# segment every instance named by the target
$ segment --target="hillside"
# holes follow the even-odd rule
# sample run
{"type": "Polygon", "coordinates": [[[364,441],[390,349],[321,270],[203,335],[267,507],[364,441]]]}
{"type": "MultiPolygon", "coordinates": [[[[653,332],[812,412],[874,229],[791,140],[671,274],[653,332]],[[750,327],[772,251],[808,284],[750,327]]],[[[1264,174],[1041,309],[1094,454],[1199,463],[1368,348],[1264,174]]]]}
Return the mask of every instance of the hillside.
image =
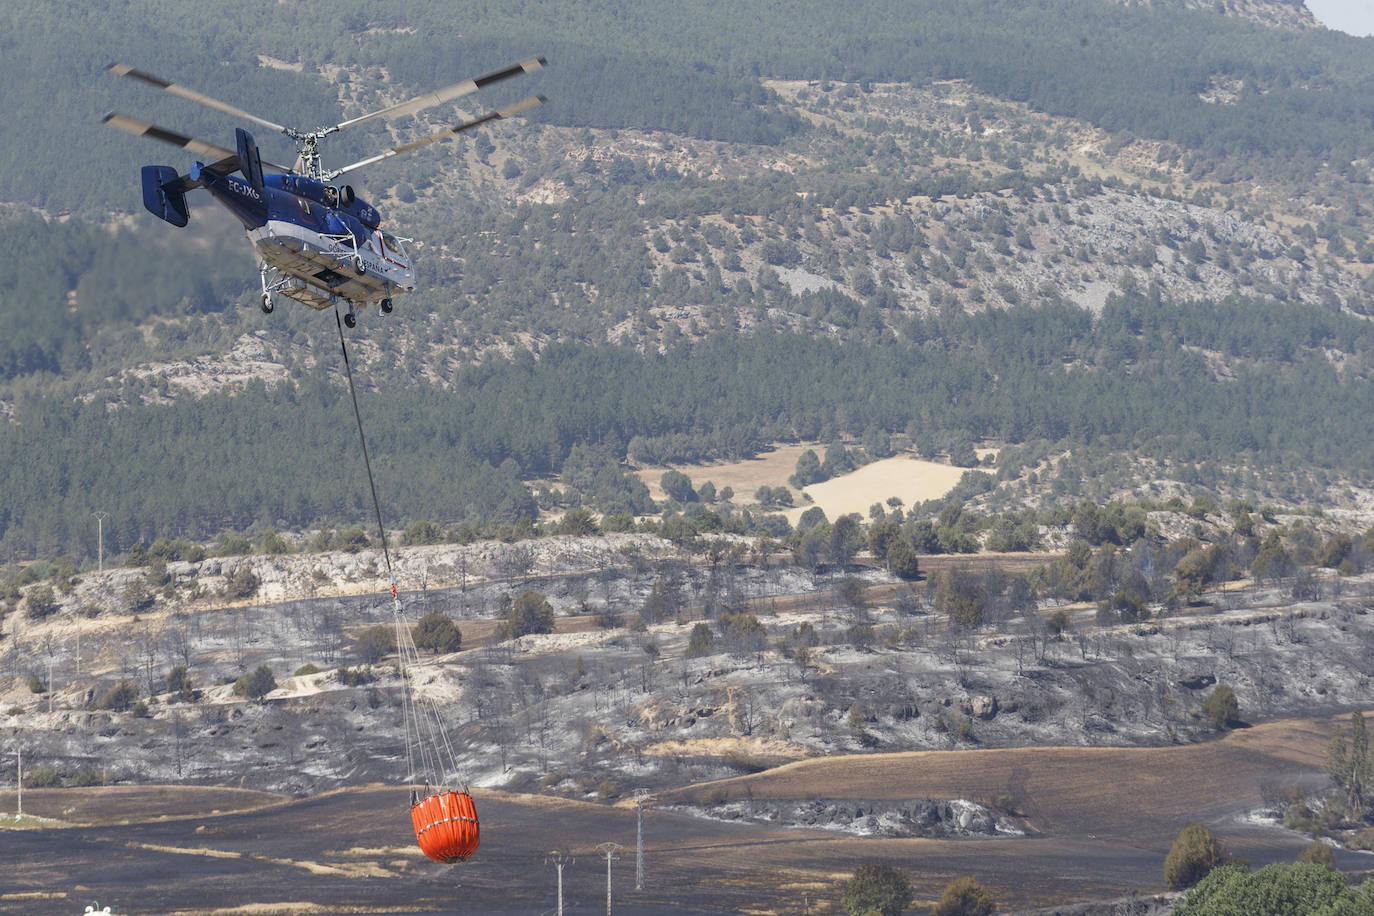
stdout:
{"type": "MultiPolygon", "coordinates": [[[[842,577],[756,552],[690,554],[661,539],[629,536],[410,548],[396,552],[409,617],[436,611],[458,620],[463,651],[424,656],[414,672],[419,691],[439,702],[484,819],[484,850],[461,874],[482,901],[552,844],[592,861],[592,843],[633,838],[632,790],[648,787],[657,797],[648,817],[653,883],[641,900],[669,912],[738,911],[748,899],[837,901],[845,875],[873,857],[901,862],[928,899],[975,857],[1002,905],[1025,907],[1159,889],[1162,857],[1181,823],[1200,818],[1256,864],[1290,860],[1308,839],[1278,826],[1275,809],[1327,785],[1321,762],[1334,713],[1369,706],[1370,572],[1293,569],[1287,577],[1222,578],[1185,607],[1156,604],[1145,621],[1057,597],[1020,605],[989,596],[987,622],[964,630],[943,609],[940,583],[946,575],[1009,584],[1061,559],[1051,556],[922,557],[928,583],[903,583],[874,568],[850,567],[863,595],[856,603],[842,577]],[[555,632],[503,640],[494,630],[502,596],[531,588],[547,596],[557,611],[555,632]],[[1215,684],[1234,685],[1243,721],[1218,730],[1201,710],[1215,684]]],[[[85,574],[45,618],[11,617],[0,735],[25,749],[25,811],[54,821],[5,837],[19,868],[0,912],[24,912],[25,893],[135,895],[150,913],[183,910],[190,896],[266,904],[382,894],[428,913],[437,870],[411,849],[404,812],[400,686],[392,656],[367,656],[365,629],[391,619],[377,550],[211,558],[165,564],[170,583],[134,609],[131,584],[156,580],[159,566],[85,574]],[[234,678],[263,664],[276,671],[277,686],[258,702],[233,693],[234,678]],[[226,597],[245,569],[255,574],[256,596],[226,597]],[[240,886],[209,886],[244,867],[261,876],[240,886]],[[120,874],[106,873],[99,850],[119,853],[120,874]],[[209,799],[198,787],[236,787],[209,799]]],[[[1151,568],[1172,550],[1162,538],[1099,554],[1151,568]]],[[[1308,535],[1307,519],[1280,517],[1271,529],[1296,546],[1308,535]]],[[[1188,517],[1156,511],[1150,524],[1172,528],[1188,517]]],[[[1227,524],[1208,520],[1208,540],[1226,542],[1227,524]]],[[[1342,867],[1358,868],[1363,854],[1340,850],[1342,867]]],[[[541,892],[527,874],[520,895],[541,892]]]]}
{"type": "MultiPolygon", "coordinates": [[[[203,539],[256,523],[296,530],[365,519],[330,319],[294,309],[255,313],[252,259],[228,216],[206,205],[182,233],[131,210],[137,165],[179,155],[97,127],[98,114],[115,107],[218,139],[233,126],[215,114],[99,73],[116,56],[274,117],[328,122],[541,50],[552,66],[525,86],[554,100],[539,116],[377,167],[359,180],[396,230],[414,238],[424,286],[354,338],[369,424],[382,452],[384,498],[399,523],[529,524],[539,480],[565,494],[540,509],[657,512],[624,482],[596,490],[559,477],[578,448],[604,449],[620,470],[744,457],[784,441],[893,442],[936,455],[972,442],[1014,446],[999,503],[1030,506],[1059,495],[1041,484],[1092,467],[1106,496],[1151,483],[1250,499],[1356,506],[1368,466],[1366,436],[1342,404],[1366,403],[1374,218],[1366,194],[1374,162],[1368,44],[1316,28],[1300,4],[975,3],[958,18],[938,4],[801,9],[791,30],[759,14],[747,30],[704,8],[687,36],[652,3],[626,18],[593,3],[555,35],[555,9],[465,10],[460,35],[420,4],[393,4],[385,18],[344,3],[332,14],[333,43],[279,9],[258,20],[188,18],[158,49],[123,31],[157,12],[135,0],[98,33],[57,9],[12,10],[9,25],[25,48],[65,41],[67,50],[18,70],[4,105],[33,125],[23,185],[0,177],[6,231],[22,245],[0,287],[0,407],[6,492],[20,495],[0,520],[0,541],[15,557],[94,556],[86,502],[100,502],[115,551],[165,535],[203,539]],[[36,114],[55,85],[81,142],[71,147],[66,122],[36,114]],[[891,39],[868,43],[855,30],[869,21],[891,22],[891,39]],[[196,41],[220,42],[222,65],[189,54],[196,41]],[[605,391],[599,403],[569,404],[568,393],[605,391]]],[[[338,157],[394,140],[374,132],[342,139],[338,157]]],[[[452,114],[428,111],[425,125],[395,125],[398,140],[452,114]]]]}

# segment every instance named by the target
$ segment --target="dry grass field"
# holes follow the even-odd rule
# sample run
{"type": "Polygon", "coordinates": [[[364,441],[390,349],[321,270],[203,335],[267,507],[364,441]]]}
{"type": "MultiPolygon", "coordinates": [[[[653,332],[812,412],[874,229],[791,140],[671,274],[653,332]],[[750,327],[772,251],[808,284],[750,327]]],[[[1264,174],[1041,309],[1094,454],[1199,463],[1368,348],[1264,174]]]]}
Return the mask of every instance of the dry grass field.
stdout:
{"type": "MultiPolygon", "coordinates": [[[[858,513],[865,517],[873,503],[883,503],[890,497],[897,496],[907,506],[944,496],[958,483],[966,469],[904,456],[896,456],[866,465],[848,474],[806,487],[804,491],[831,519],[850,513],[858,513]]],[[[798,507],[788,513],[789,522],[795,522],[807,507],[798,507]]]]}
{"type": "MultiPolygon", "coordinates": [[[[0,875],[0,914],[78,911],[90,898],[116,904],[126,914],[545,912],[553,906],[554,871],[545,861],[550,849],[568,849],[577,859],[564,873],[568,913],[597,913],[604,904],[605,865],[593,848],[610,840],[626,847],[612,867],[619,913],[799,912],[837,913],[841,882],[859,863],[888,860],[911,873],[920,903],[931,903],[951,876],[972,873],[992,889],[1004,909],[1160,890],[1163,857],[1179,828],[1192,818],[1210,824],[1232,851],[1258,864],[1292,859],[1307,841],[1296,833],[1249,824],[1243,815],[1258,804],[1261,783],[1316,781],[1330,720],[1306,719],[1263,723],[1207,744],[1144,749],[1056,748],[919,752],[811,759],[762,773],[666,792],[660,801],[680,803],[723,789],[734,799],[810,798],[865,799],[1015,795],[1032,832],[1027,838],[949,840],[869,839],[822,831],[714,821],[655,810],[646,815],[647,886],[633,891],[634,810],[626,801],[611,805],[482,790],[475,793],[483,823],[482,849],[470,863],[454,868],[432,864],[415,850],[401,787],[362,787],[299,800],[207,788],[73,789],[25,793],[25,812],[62,819],[66,826],[6,832],[0,875]]],[[[1342,852],[1338,862],[1347,869],[1368,867],[1367,856],[1342,852]]],[[[13,811],[13,792],[0,794],[0,808],[13,811]]]]}
{"type": "MultiPolygon", "coordinates": [[[[966,469],[900,455],[868,464],[848,474],[806,487],[803,491],[832,518],[852,512],[866,515],[871,504],[896,496],[907,506],[943,496],[958,483],[966,469]]],[[[818,444],[779,445],[751,460],[728,463],[672,466],[690,477],[695,487],[710,480],[719,491],[728,486],[734,489],[736,502],[749,503],[760,486],[784,486],[795,470],[797,459],[809,448],[822,457],[826,446],[818,444]]],[[[646,484],[655,500],[665,499],[660,483],[665,467],[640,469],[637,474],[646,484]]],[[[809,505],[803,505],[786,512],[789,521],[794,522],[809,505]]]]}

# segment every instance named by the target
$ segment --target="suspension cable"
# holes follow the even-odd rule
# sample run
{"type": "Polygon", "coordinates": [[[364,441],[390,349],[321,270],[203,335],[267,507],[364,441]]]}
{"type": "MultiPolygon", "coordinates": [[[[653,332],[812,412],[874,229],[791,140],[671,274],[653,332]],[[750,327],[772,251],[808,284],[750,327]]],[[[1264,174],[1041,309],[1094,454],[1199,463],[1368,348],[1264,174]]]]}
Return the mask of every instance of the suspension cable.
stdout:
{"type": "Polygon", "coordinates": [[[386,534],[383,524],[377,492],[356,395],[356,391],[337,303],[334,310],[341,348],[361,444],[385,562],[390,583],[393,600],[399,609],[396,584],[389,553],[386,534]]]}
{"type": "Polygon", "coordinates": [[[416,775],[414,756],[417,750],[421,758],[420,765],[427,782],[436,785],[444,781],[443,777],[450,772],[467,782],[457,764],[457,756],[445,730],[437,703],[431,698],[427,700],[412,692],[411,658],[418,662],[418,652],[404,622],[368,450],[341,320],[336,304],[335,309],[336,324],[362,450],[392,597],[400,672],[403,684],[403,708],[407,769],[410,779],[416,775]],[[425,740],[426,729],[430,732],[433,753],[425,740]]]}

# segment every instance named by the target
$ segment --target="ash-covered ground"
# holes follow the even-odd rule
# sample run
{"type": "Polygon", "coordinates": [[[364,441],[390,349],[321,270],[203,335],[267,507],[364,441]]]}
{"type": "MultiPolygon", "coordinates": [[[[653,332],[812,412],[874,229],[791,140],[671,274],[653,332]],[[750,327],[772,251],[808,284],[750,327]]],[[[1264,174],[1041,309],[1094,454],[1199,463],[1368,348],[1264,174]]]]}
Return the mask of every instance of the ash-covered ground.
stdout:
{"type": "MultiPolygon", "coordinates": [[[[1320,578],[1317,599],[1295,603],[1283,585],[1209,593],[1208,604],[1134,625],[1099,626],[1093,607],[1068,605],[1070,627],[1057,638],[1044,626],[1048,605],[968,633],[954,630],[932,608],[926,583],[902,583],[877,570],[853,570],[866,584],[863,605],[839,601],[839,572],[814,572],[784,563],[693,559],[655,538],[557,539],[537,548],[499,544],[401,552],[402,579],[435,585],[401,595],[408,621],[437,610],[456,619],[465,634],[463,651],[423,658],[412,672],[416,690],[440,708],[460,761],[454,779],[474,785],[592,799],[619,799],[638,787],[658,790],[732,776],[815,755],[920,749],[1054,745],[1134,746],[1193,742],[1216,735],[1199,708],[1214,684],[1230,685],[1247,721],[1371,705],[1369,646],[1374,639],[1370,577],[1320,578]],[[545,594],[557,613],[557,632],[502,641],[494,630],[501,598],[528,590],[545,594]],[[714,648],[692,657],[690,633],[704,621],[714,634],[714,648]],[[760,626],[740,634],[720,622],[729,613],[753,614],[760,626]],[[656,622],[630,627],[657,590],[656,622]]],[[[173,570],[184,586],[140,614],[75,614],[123,588],[134,569],[87,577],[68,607],[41,623],[9,619],[0,714],[5,743],[68,781],[223,784],[301,795],[345,785],[408,780],[398,670],[392,655],[366,667],[372,681],[346,687],[338,669],[364,666],[356,636],[367,627],[393,622],[392,601],[375,580],[381,557],[365,553],[206,561],[173,570]],[[211,596],[234,563],[253,563],[264,593],[286,597],[273,603],[219,602],[211,596]],[[138,683],[147,714],[90,709],[121,678],[138,683]],[[233,695],[231,681],[262,664],[272,668],[279,686],[259,702],[233,695]],[[168,671],[185,663],[200,697],[180,703],[167,691],[168,671]],[[359,593],[304,598],[311,590],[359,593]],[[291,676],[307,663],[319,672],[291,676]]]]}

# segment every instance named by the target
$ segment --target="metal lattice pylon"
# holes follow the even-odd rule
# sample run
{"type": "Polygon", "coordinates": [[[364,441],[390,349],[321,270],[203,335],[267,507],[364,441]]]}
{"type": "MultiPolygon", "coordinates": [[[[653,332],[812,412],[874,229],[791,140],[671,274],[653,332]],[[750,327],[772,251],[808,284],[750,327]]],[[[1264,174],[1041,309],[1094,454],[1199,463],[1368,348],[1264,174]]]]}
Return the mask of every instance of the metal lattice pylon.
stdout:
{"type": "Polygon", "coordinates": [[[653,802],[654,797],[648,788],[637,788],[635,792],[635,801],[637,817],[636,866],[636,890],[642,890],[645,882],[644,871],[643,813],[645,807],[653,802]]]}

